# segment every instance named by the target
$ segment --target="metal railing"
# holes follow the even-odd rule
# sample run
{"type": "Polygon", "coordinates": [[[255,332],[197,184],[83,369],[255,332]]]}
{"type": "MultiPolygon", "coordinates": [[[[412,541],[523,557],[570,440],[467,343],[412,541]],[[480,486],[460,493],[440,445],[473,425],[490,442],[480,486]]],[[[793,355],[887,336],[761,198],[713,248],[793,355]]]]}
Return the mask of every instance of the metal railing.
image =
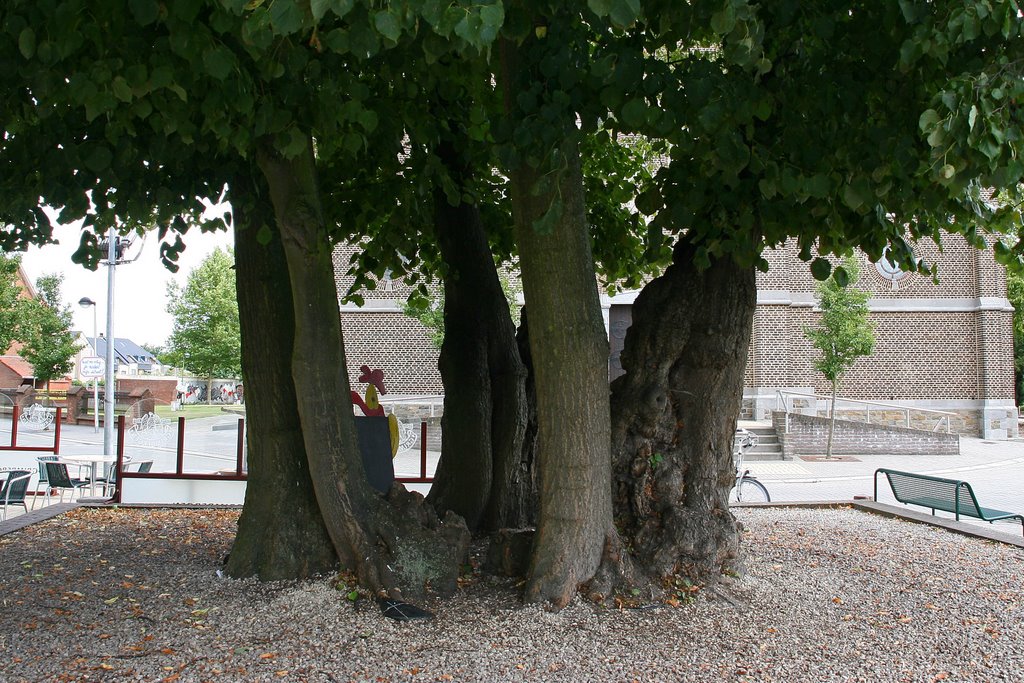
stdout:
{"type": "MultiPolygon", "coordinates": [[[[875,413],[901,412],[903,416],[902,421],[904,427],[911,428],[911,412],[934,416],[936,421],[931,431],[937,433],[944,424],[946,434],[951,433],[951,425],[950,418],[957,417],[956,413],[944,411],[907,406],[902,406],[897,404],[837,397],[836,404],[851,404],[864,406],[865,423],[872,424],[871,414],[872,406],[876,407],[875,413]]],[[[831,396],[826,396],[815,394],[781,390],[776,390],[776,406],[785,412],[785,433],[789,433],[789,417],[791,412],[799,412],[791,407],[789,397],[795,397],[809,399],[814,401],[823,400],[827,401],[829,406],[826,417],[831,417],[831,396]]],[[[814,415],[817,416],[817,407],[815,402],[814,415]]]]}
{"type": "MultiPolygon", "coordinates": [[[[125,458],[125,439],[126,427],[124,414],[117,417],[116,438],[116,458],[115,463],[118,473],[113,499],[117,503],[121,500],[121,486],[124,479],[158,479],[212,481],[247,481],[247,470],[245,461],[245,418],[239,418],[237,422],[237,434],[234,469],[217,472],[190,472],[185,469],[184,457],[185,453],[184,442],[186,418],[179,416],[177,426],[176,459],[174,472],[137,472],[124,470],[125,458]]],[[[420,422],[419,472],[415,476],[396,476],[395,480],[402,483],[433,483],[433,477],[428,474],[427,439],[427,422],[420,422]]]]}

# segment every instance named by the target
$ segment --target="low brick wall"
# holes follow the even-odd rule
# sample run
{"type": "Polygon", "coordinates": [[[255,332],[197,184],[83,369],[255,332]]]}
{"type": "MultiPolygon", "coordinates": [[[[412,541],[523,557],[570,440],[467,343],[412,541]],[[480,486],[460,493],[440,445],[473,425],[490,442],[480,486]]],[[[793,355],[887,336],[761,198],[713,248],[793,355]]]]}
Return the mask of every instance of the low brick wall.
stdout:
{"type": "Polygon", "coordinates": [[[176,377],[150,377],[137,376],[133,377],[118,377],[116,381],[118,394],[124,392],[129,394],[142,390],[148,390],[156,403],[167,405],[176,399],[176,388],[178,381],[176,377]]]}
{"type": "MultiPolygon", "coordinates": [[[[906,454],[921,455],[960,455],[959,435],[848,421],[836,420],[832,450],[833,455],[906,454]]],[[[778,411],[773,413],[773,421],[785,458],[801,455],[824,455],[828,438],[829,418],[789,413],[789,432],[786,432],[786,413],[778,411]]]]}

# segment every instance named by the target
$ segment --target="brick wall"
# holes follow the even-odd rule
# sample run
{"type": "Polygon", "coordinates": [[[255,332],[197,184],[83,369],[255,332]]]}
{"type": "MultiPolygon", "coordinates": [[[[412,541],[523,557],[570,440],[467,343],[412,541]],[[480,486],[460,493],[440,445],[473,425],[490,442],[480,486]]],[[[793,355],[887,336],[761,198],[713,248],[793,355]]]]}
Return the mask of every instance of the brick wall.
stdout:
{"type": "MultiPolygon", "coordinates": [[[[959,455],[959,435],[914,430],[898,427],[837,420],[833,437],[832,455],[855,455],[877,454],[916,455],[959,455]]],[[[784,455],[788,458],[798,455],[825,455],[830,419],[790,413],[787,433],[785,412],[774,412],[772,418],[784,455]]]]}
{"type": "Polygon", "coordinates": [[[137,377],[117,377],[116,382],[117,393],[129,394],[139,391],[148,389],[152,398],[158,404],[168,405],[177,398],[176,394],[177,378],[173,377],[137,377]]]}

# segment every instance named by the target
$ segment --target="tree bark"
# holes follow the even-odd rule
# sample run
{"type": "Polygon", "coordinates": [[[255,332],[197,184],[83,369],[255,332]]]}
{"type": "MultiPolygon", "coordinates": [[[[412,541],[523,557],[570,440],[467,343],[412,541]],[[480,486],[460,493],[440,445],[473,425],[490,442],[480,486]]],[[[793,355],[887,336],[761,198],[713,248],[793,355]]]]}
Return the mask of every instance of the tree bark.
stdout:
{"type": "Polygon", "coordinates": [[[245,502],[227,567],[228,574],[236,578],[256,576],[263,580],[302,579],[336,568],[338,559],[325,526],[313,490],[297,409],[297,399],[291,376],[291,355],[294,331],[291,291],[281,242],[277,230],[269,230],[270,242],[262,246],[256,238],[265,218],[273,215],[268,200],[250,178],[236,177],[231,184],[236,282],[242,349],[242,362],[247,391],[246,420],[248,451],[248,477],[245,502]]]}
{"type": "Polygon", "coordinates": [[[675,247],[672,266],[642,290],[633,307],[633,319],[620,360],[626,373],[612,384],[612,441],[616,524],[638,567],[654,580],[681,573],[696,581],[713,582],[738,558],[739,531],[728,507],[728,493],[735,482],[732,448],[742,395],[743,376],[756,301],[754,270],[739,267],[729,258],[715,259],[707,270],[699,271],[693,261],[694,249],[683,236],[675,247]]]}
{"type": "Polygon", "coordinates": [[[585,211],[575,118],[567,108],[561,126],[557,149],[545,149],[534,120],[514,105],[521,80],[529,84],[546,52],[562,47],[535,34],[520,46],[502,42],[502,78],[509,124],[536,138],[536,149],[525,150],[510,174],[510,188],[530,331],[529,339],[537,397],[537,452],[539,511],[534,549],[523,597],[529,602],[547,602],[557,608],[565,605],[598,570],[606,546],[617,538],[612,523],[610,491],[609,410],[607,370],[608,350],[585,211]],[[546,216],[543,232],[534,228],[546,216]]]}
{"type": "Polygon", "coordinates": [[[826,451],[826,459],[831,459],[833,439],[836,416],[836,405],[838,390],[838,380],[832,380],[832,390],[829,417],[829,427],[826,451]]]}
{"type": "Polygon", "coordinates": [[[340,327],[340,318],[331,257],[331,247],[321,209],[311,139],[303,154],[286,159],[265,143],[258,151],[258,162],[267,180],[288,267],[293,303],[295,335],[291,365],[305,447],[318,503],[336,551],[344,567],[354,572],[363,586],[397,597],[416,598],[431,590],[443,594],[455,591],[459,565],[467,553],[469,534],[462,519],[450,512],[442,523],[417,493],[413,495],[397,484],[384,500],[368,484],[358,447],[340,327]]]}
{"type": "MultiPolygon", "coordinates": [[[[428,499],[439,512],[450,509],[464,518],[471,531],[525,526],[532,503],[531,473],[521,459],[526,420],[525,368],[519,356],[514,327],[477,206],[464,203],[451,205],[441,188],[435,190],[435,228],[441,254],[447,269],[444,281],[445,303],[445,336],[438,365],[445,386],[442,453],[428,499]]],[[[461,186],[466,173],[451,144],[440,144],[438,153],[454,181],[461,186]]]]}

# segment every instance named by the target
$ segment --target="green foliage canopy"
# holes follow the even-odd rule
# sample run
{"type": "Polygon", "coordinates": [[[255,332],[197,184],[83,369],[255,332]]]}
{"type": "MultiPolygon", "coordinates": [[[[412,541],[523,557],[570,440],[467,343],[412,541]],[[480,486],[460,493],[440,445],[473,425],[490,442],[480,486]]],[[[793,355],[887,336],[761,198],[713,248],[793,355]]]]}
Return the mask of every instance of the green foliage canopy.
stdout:
{"type": "Polygon", "coordinates": [[[23,341],[23,330],[29,304],[17,282],[19,259],[0,254],[0,353],[4,353],[14,341],[23,341]]]}
{"type": "Polygon", "coordinates": [[[174,317],[174,326],[169,343],[174,357],[179,358],[186,369],[204,377],[239,377],[241,373],[241,351],[238,312],[232,254],[219,248],[211,253],[189,276],[183,289],[173,282],[168,287],[167,311],[174,317]]]}
{"type": "Polygon", "coordinates": [[[859,275],[859,268],[854,258],[844,258],[842,266],[849,279],[846,284],[842,284],[835,273],[817,287],[816,295],[821,312],[821,320],[817,326],[805,329],[805,333],[819,353],[813,366],[832,383],[834,391],[845,373],[852,368],[857,359],[871,354],[874,350],[873,324],[868,319],[869,311],[867,303],[870,293],[855,288],[859,275]]]}
{"type": "Polygon", "coordinates": [[[36,380],[48,384],[51,380],[67,376],[74,367],[73,357],[82,348],[77,342],[77,335],[70,330],[72,315],[70,308],[62,305],[61,287],[63,276],[53,274],[40,277],[36,282],[37,298],[27,300],[28,313],[23,336],[24,345],[19,354],[33,366],[36,380]]]}

